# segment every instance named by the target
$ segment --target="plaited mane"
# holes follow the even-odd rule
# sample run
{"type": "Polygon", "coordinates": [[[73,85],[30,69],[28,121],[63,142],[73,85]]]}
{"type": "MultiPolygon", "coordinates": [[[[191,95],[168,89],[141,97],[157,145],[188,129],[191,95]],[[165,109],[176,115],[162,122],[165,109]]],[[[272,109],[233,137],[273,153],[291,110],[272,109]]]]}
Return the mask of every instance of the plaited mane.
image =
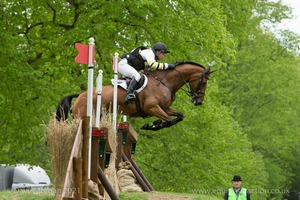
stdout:
{"type": "Polygon", "coordinates": [[[175,66],[176,64],[176,66],[185,64],[189,64],[196,65],[204,69],[206,68],[202,65],[201,64],[190,61],[179,61],[181,62],[176,62],[175,66]]]}

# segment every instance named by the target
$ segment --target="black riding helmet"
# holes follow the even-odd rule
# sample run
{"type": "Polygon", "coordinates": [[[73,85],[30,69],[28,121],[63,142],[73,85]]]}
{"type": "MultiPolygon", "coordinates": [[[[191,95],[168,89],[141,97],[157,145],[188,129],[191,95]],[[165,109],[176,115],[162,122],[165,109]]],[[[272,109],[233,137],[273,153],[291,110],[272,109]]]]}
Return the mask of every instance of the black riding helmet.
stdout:
{"type": "Polygon", "coordinates": [[[170,53],[170,52],[165,44],[161,42],[156,42],[158,43],[155,43],[153,47],[152,46],[152,50],[155,52],[156,51],[161,51],[163,53],[170,53]]]}

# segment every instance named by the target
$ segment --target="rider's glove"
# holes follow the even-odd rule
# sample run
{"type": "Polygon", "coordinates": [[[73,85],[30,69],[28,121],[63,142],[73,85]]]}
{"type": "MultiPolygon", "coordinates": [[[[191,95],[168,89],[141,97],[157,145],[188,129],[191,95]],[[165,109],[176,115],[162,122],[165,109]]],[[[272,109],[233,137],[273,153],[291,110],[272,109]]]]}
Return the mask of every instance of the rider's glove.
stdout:
{"type": "Polygon", "coordinates": [[[168,64],[168,69],[174,69],[175,67],[175,65],[173,64],[168,64]]]}

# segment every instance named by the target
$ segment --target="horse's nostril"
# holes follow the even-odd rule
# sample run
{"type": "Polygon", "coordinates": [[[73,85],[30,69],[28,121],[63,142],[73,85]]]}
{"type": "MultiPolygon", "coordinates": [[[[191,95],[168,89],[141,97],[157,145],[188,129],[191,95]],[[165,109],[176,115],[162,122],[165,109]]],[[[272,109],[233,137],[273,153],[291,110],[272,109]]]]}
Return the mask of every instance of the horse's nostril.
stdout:
{"type": "Polygon", "coordinates": [[[197,105],[195,106],[202,105],[202,102],[196,102],[193,104],[197,105]]]}

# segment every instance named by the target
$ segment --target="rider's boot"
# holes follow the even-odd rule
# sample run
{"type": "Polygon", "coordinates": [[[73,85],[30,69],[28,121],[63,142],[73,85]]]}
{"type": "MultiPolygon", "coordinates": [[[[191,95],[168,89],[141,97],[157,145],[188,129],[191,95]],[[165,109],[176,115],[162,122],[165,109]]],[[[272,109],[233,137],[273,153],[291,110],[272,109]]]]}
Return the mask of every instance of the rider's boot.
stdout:
{"type": "Polygon", "coordinates": [[[124,101],[125,106],[126,105],[130,103],[128,102],[132,102],[135,101],[136,98],[134,92],[136,88],[138,83],[135,78],[132,78],[131,82],[130,83],[127,91],[127,95],[124,101]]]}

